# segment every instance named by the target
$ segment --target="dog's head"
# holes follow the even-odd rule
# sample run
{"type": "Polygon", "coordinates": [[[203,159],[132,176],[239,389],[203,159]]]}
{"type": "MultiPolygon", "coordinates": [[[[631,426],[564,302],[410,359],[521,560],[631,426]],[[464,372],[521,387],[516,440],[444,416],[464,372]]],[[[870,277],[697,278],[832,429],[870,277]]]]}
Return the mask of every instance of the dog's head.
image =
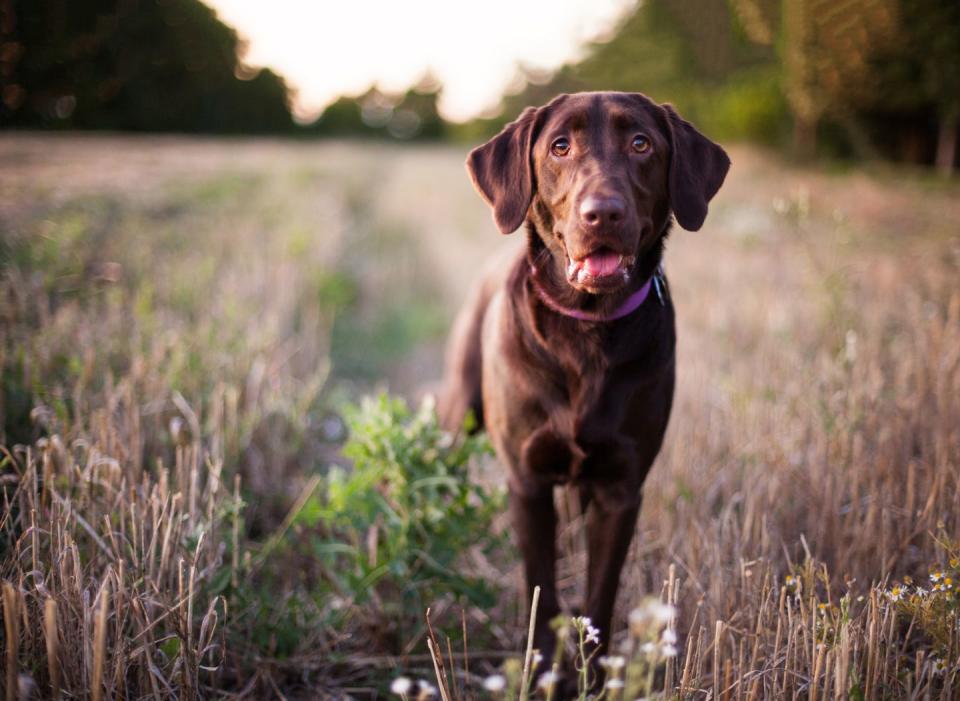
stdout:
{"type": "Polygon", "coordinates": [[[516,230],[528,217],[556,261],[563,265],[566,279],[575,289],[596,294],[619,289],[628,281],[635,261],[661,239],[671,212],[683,229],[696,230],[702,226],[709,202],[721,185],[731,164],[725,152],[678,115],[669,105],[660,105],[637,93],[597,92],[559,96],[544,107],[526,109],[517,120],[507,125],[500,134],[471,152],[466,164],[477,189],[492,206],[496,225],[505,234],[516,230]]]}

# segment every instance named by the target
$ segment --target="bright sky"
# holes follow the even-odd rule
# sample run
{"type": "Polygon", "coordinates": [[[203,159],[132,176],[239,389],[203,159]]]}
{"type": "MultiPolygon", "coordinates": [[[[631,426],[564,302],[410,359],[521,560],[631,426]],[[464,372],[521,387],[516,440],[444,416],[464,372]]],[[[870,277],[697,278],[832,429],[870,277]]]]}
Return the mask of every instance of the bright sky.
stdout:
{"type": "Polygon", "coordinates": [[[518,61],[539,69],[552,69],[577,56],[584,43],[610,29],[633,2],[625,0],[435,0],[206,0],[226,23],[234,27],[250,43],[245,62],[255,66],[267,66],[282,74],[297,91],[296,105],[299,115],[314,114],[341,94],[358,94],[375,82],[388,91],[401,91],[417,81],[429,68],[444,85],[440,108],[445,117],[462,121],[494,106],[515,74],[518,61]]]}

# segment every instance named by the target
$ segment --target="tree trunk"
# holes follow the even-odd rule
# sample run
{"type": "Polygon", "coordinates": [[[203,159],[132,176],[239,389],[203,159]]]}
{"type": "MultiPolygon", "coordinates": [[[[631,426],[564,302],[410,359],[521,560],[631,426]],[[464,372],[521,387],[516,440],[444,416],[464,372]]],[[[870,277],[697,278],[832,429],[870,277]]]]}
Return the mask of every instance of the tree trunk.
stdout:
{"type": "Polygon", "coordinates": [[[844,110],[837,117],[849,140],[854,153],[859,161],[879,161],[881,157],[877,149],[871,141],[867,132],[855,113],[851,111],[844,110]]]}
{"type": "Polygon", "coordinates": [[[958,131],[958,117],[955,110],[950,116],[942,119],[939,126],[935,165],[938,171],[947,178],[953,174],[957,143],[958,131]]]}
{"type": "Polygon", "coordinates": [[[817,120],[803,117],[796,114],[794,120],[793,139],[794,151],[797,158],[804,160],[810,160],[815,156],[816,148],[816,142],[817,120]]]}

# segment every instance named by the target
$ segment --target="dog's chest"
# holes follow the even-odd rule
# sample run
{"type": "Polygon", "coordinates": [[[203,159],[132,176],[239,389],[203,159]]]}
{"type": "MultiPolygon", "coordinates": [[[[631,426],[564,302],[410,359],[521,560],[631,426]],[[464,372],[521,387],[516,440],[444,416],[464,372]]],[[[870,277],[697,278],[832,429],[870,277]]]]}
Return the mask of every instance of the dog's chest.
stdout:
{"type": "Polygon", "coordinates": [[[632,493],[660,448],[672,397],[674,336],[672,310],[669,304],[643,307],[629,322],[607,327],[574,324],[556,315],[518,313],[500,328],[509,329],[499,355],[488,355],[485,367],[492,416],[497,419],[488,425],[499,451],[514,472],[516,483],[533,487],[547,483],[587,482],[625,485],[626,493],[632,493]]]}
{"type": "Polygon", "coordinates": [[[542,395],[543,421],[524,442],[523,461],[529,472],[553,482],[564,482],[601,477],[596,473],[601,465],[605,477],[626,470],[632,458],[631,440],[623,431],[624,412],[631,402],[632,384],[617,367],[611,367],[607,354],[596,340],[581,337],[578,344],[543,370],[551,391],[542,395]]]}

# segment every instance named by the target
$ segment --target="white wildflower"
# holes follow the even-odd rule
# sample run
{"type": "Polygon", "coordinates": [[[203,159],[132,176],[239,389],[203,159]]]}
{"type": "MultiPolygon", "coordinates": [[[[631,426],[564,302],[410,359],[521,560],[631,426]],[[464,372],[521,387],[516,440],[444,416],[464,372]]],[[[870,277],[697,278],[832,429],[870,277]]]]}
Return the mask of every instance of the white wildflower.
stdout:
{"type": "Polygon", "coordinates": [[[559,680],[560,678],[558,673],[552,671],[548,671],[540,675],[537,682],[537,687],[541,689],[548,690],[552,688],[559,680]]]}
{"type": "Polygon", "coordinates": [[[640,608],[636,608],[631,611],[628,616],[628,623],[631,633],[636,636],[640,636],[643,635],[647,621],[647,617],[644,611],[640,608]]]}
{"type": "Polygon", "coordinates": [[[664,644],[661,649],[661,653],[664,657],[671,658],[676,656],[678,651],[674,645],[670,644],[664,644]]]}
{"type": "Polygon", "coordinates": [[[677,641],[677,636],[675,631],[670,628],[666,628],[663,632],[661,639],[663,643],[671,644],[675,644],[677,641]]]}
{"type": "Polygon", "coordinates": [[[506,685],[506,681],[503,675],[496,674],[486,677],[483,682],[484,689],[491,692],[498,692],[503,690],[506,685]]]}
{"type": "Polygon", "coordinates": [[[428,681],[423,679],[418,682],[420,691],[417,698],[421,700],[435,697],[437,694],[437,688],[428,681]]]}
{"type": "Polygon", "coordinates": [[[605,685],[604,685],[606,689],[615,690],[621,689],[625,686],[623,680],[616,678],[611,678],[606,681],[605,685]]]}
{"type": "Polygon", "coordinates": [[[394,679],[391,684],[390,689],[391,693],[403,696],[407,694],[412,687],[412,683],[409,678],[401,676],[394,679]]]}
{"type": "Polygon", "coordinates": [[[599,664],[605,668],[612,670],[617,670],[622,669],[625,665],[625,658],[622,656],[616,655],[614,656],[603,656],[599,658],[599,664]]]}
{"type": "Polygon", "coordinates": [[[676,610],[673,606],[660,602],[656,602],[653,606],[653,618],[659,623],[666,623],[676,616],[676,610]]]}
{"type": "Polygon", "coordinates": [[[599,645],[600,644],[599,631],[597,628],[588,625],[586,631],[585,642],[592,643],[599,645]]]}
{"type": "Polygon", "coordinates": [[[674,618],[676,614],[676,609],[672,606],[661,602],[657,600],[651,599],[639,607],[632,610],[628,616],[628,621],[631,632],[636,636],[642,636],[649,621],[661,625],[666,624],[674,618]]]}

